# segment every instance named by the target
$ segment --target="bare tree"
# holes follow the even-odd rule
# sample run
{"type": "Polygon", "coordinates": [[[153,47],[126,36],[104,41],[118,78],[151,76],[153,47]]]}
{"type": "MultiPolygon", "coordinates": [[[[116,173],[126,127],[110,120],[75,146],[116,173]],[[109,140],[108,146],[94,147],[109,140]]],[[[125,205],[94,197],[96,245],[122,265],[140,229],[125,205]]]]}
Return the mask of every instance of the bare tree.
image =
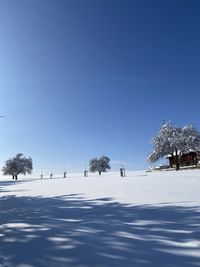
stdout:
{"type": "Polygon", "coordinates": [[[170,122],[165,123],[160,129],[159,133],[152,139],[153,149],[148,158],[149,162],[155,162],[161,158],[162,158],[169,155],[173,158],[176,164],[176,170],[179,170],[181,158],[184,153],[200,151],[200,134],[198,130],[194,127],[191,125],[186,125],[183,127],[176,127],[172,126],[170,122]]]}
{"type": "Polygon", "coordinates": [[[19,153],[14,157],[10,159],[8,159],[5,163],[4,167],[2,168],[3,174],[4,175],[11,175],[13,179],[17,180],[18,179],[18,175],[21,174],[25,175],[27,174],[31,174],[32,172],[33,167],[32,160],[29,156],[29,158],[24,157],[22,153],[19,153]]]}
{"type": "Polygon", "coordinates": [[[100,176],[102,172],[106,172],[106,171],[111,169],[111,166],[109,164],[110,160],[107,156],[103,156],[98,159],[99,158],[95,158],[91,159],[89,163],[91,173],[92,172],[98,172],[100,176]]]}

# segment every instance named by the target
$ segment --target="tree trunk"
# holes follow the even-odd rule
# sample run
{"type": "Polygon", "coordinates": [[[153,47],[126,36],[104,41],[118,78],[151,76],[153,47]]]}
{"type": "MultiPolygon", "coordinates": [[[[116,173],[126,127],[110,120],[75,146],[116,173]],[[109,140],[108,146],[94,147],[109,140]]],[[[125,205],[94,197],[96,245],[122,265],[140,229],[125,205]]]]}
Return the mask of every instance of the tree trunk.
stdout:
{"type": "Polygon", "coordinates": [[[101,175],[101,171],[99,171],[99,175],[101,175]]]}
{"type": "Polygon", "coordinates": [[[176,170],[177,172],[180,168],[180,166],[179,162],[176,162],[176,170]]]}
{"type": "Polygon", "coordinates": [[[169,158],[169,162],[170,168],[173,168],[174,163],[175,159],[174,161],[174,157],[173,153],[170,153],[171,157],[169,158]]]}
{"type": "Polygon", "coordinates": [[[15,180],[18,180],[18,178],[16,174],[15,176],[15,180]]]}
{"type": "Polygon", "coordinates": [[[175,163],[176,161],[176,170],[177,172],[180,168],[180,162],[181,154],[179,157],[178,152],[176,148],[175,163]]]}
{"type": "Polygon", "coordinates": [[[13,181],[15,178],[14,174],[12,177],[13,181]]]}

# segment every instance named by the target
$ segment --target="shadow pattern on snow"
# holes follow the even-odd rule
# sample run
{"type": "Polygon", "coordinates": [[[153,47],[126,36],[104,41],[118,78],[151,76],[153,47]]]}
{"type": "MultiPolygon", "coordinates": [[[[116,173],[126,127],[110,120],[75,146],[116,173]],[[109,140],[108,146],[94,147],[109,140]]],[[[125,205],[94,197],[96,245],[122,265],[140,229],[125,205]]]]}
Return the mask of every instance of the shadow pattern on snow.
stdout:
{"type": "Polygon", "coordinates": [[[16,185],[16,183],[19,184],[21,184],[25,182],[30,182],[28,181],[22,181],[16,180],[18,181],[12,180],[8,181],[0,181],[0,193],[11,192],[28,191],[26,190],[13,190],[9,189],[11,190],[7,190],[4,188],[9,187],[9,188],[16,185]]]}
{"type": "Polygon", "coordinates": [[[111,201],[113,199],[103,199],[85,200],[79,195],[70,195],[52,198],[32,197],[18,197],[14,196],[0,197],[0,266],[3,267],[65,267],[70,266],[84,267],[88,266],[95,267],[108,267],[113,266],[124,267],[128,266],[141,267],[187,267],[200,266],[200,237],[197,231],[200,219],[200,212],[197,208],[161,205],[152,205],[130,206],[111,201]]]}

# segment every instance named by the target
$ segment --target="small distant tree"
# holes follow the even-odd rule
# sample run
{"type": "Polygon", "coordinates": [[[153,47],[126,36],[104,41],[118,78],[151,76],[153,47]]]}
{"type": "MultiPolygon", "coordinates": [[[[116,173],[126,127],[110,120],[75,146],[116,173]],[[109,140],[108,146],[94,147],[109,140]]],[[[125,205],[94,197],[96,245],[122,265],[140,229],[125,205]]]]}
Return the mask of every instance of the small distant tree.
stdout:
{"type": "Polygon", "coordinates": [[[183,127],[176,127],[172,126],[170,122],[168,122],[162,126],[158,134],[152,139],[153,149],[148,158],[149,162],[155,162],[161,158],[162,158],[169,155],[175,160],[176,168],[177,172],[178,171],[180,167],[180,163],[182,155],[189,152],[196,152],[200,150],[200,134],[198,130],[194,127],[191,125],[186,125],[183,127]]]}
{"type": "Polygon", "coordinates": [[[13,179],[17,180],[18,179],[18,175],[21,174],[25,175],[27,174],[31,174],[32,172],[33,167],[32,160],[29,156],[29,158],[24,157],[22,153],[19,153],[14,157],[10,159],[8,159],[5,163],[4,167],[2,168],[3,174],[4,175],[11,175],[13,179]]]}
{"type": "Polygon", "coordinates": [[[106,172],[106,171],[111,169],[110,163],[109,165],[110,160],[107,156],[103,156],[99,158],[95,158],[91,159],[89,163],[91,173],[92,172],[98,172],[100,176],[102,172],[106,172]]]}

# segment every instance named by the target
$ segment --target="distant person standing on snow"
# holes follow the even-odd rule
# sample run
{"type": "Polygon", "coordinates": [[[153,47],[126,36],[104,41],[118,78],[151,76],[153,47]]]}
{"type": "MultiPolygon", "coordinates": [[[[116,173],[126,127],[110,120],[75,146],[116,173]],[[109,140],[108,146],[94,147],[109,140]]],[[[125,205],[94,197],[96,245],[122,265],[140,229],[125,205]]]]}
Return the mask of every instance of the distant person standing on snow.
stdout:
{"type": "Polygon", "coordinates": [[[121,177],[125,177],[125,168],[120,168],[120,175],[121,177]]]}

